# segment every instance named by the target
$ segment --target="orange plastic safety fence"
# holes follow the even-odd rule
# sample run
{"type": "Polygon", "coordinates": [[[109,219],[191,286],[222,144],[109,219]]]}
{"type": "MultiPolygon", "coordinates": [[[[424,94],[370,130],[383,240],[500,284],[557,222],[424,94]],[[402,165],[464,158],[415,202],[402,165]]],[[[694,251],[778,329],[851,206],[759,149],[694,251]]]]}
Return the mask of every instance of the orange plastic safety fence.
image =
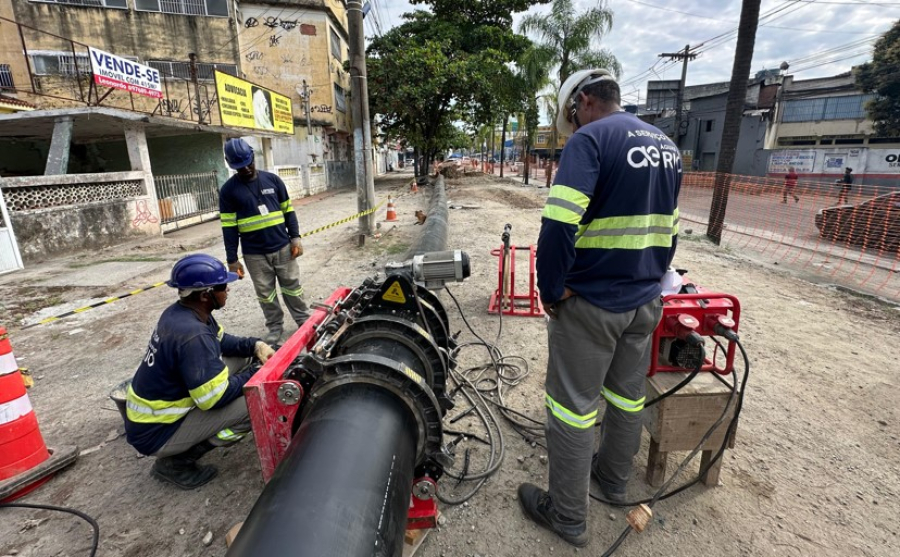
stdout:
{"type": "MultiPolygon", "coordinates": [[[[813,273],[832,282],[872,292],[890,299],[900,300],[900,178],[895,188],[854,183],[847,192],[840,182],[800,177],[797,186],[785,185],[784,177],[774,178],[730,175],[725,177],[729,190],[722,234],[722,244],[759,257],[813,273]]],[[[709,222],[716,173],[690,172],[685,174],[679,201],[682,231],[698,224],[696,233],[705,233],[709,222]]]]}

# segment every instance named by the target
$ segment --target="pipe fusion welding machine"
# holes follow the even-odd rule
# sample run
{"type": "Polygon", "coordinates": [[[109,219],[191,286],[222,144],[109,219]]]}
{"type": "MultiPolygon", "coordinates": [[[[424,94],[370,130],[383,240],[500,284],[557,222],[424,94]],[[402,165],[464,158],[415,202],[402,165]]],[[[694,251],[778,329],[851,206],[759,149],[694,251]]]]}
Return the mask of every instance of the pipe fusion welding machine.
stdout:
{"type": "Polygon", "coordinates": [[[400,556],[406,529],[435,527],[437,517],[436,496],[438,482],[452,459],[442,450],[442,418],[453,405],[446,393],[447,375],[456,366],[450,355],[457,343],[451,334],[446,310],[430,288],[441,286],[447,281],[461,281],[470,275],[469,256],[459,250],[427,253],[402,263],[388,265],[383,282],[370,277],[355,289],[338,288],[247,383],[245,393],[266,486],[226,555],[230,557],[271,556],[333,557],[400,556]]]}

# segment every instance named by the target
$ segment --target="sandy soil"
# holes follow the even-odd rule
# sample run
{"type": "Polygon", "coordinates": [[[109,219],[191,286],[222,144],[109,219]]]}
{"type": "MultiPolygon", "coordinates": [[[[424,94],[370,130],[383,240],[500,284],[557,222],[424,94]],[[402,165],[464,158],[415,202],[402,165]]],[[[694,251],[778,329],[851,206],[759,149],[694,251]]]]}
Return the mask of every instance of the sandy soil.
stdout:
{"type": "MultiPolygon", "coordinates": [[[[745,308],[740,332],[753,364],[735,449],[726,452],[720,487],[696,487],[656,505],[652,525],[642,534],[629,536],[617,555],[892,556],[897,555],[900,478],[900,413],[896,407],[899,365],[889,349],[900,331],[900,310],[809,281],[784,269],[765,266],[694,237],[683,237],[676,260],[700,285],[737,295],[745,308]]],[[[13,331],[14,351],[32,371],[38,384],[29,391],[48,444],[77,444],[84,452],[77,462],[23,501],[74,507],[95,517],[101,526],[100,555],[105,557],[174,556],[223,556],[226,530],[246,516],[263,486],[252,440],[207,457],[222,470],[220,477],[198,491],[183,492],[157,482],[149,475],[150,459],[141,458],[123,441],[121,420],[106,397],[112,386],[133,374],[159,313],[174,299],[169,288],[157,289],[33,330],[13,331]],[[201,541],[211,531],[210,546],[201,541]]],[[[545,452],[503,425],[506,452],[503,466],[465,506],[442,506],[444,525],[430,534],[417,555],[459,557],[601,554],[625,528],[624,513],[593,502],[589,525],[594,541],[580,552],[523,518],[514,493],[523,480],[546,485],[545,452]]],[[[489,177],[448,181],[450,204],[467,207],[450,211],[450,247],[466,250],[472,258],[472,278],[451,288],[473,328],[486,339],[496,339],[500,322],[486,311],[498,271],[490,250],[499,247],[503,223],[511,223],[514,245],[535,243],[546,189],[529,188],[489,177]]],[[[428,208],[422,193],[398,199],[399,223],[382,223],[381,237],[358,249],[353,225],[333,228],[307,239],[302,263],[308,299],[323,300],[338,284],[352,286],[404,253],[417,232],[413,211],[428,208]]],[[[43,557],[88,555],[90,530],[83,522],[56,513],[4,509],[0,511],[0,556],[43,557]]],[[[93,296],[107,296],[164,279],[176,256],[199,247],[221,257],[216,222],[166,236],[165,240],[103,252],[102,257],[113,262],[134,254],[157,259],[152,270],[114,286],[52,291],[57,313],[93,296]]],[[[542,387],[546,356],[545,323],[540,319],[504,318],[498,344],[505,355],[523,357],[531,373],[505,396],[507,404],[542,419],[542,387]]],[[[7,300],[2,321],[19,323],[40,305],[40,281],[80,272],[76,264],[97,261],[97,255],[83,255],[0,281],[0,297],[7,300]],[[12,304],[23,287],[35,302],[12,304]]],[[[219,319],[232,334],[262,335],[265,329],[248,280],[235,286],[219,319]]],[[[356,212],[354,192],[343,192],[297,208],[305,231],[356,212]]],[[[628,491],[635,498],[653,493],[645,481],[647,434],[628,491]]],[[[442,296],[461,341],[474,340],[450,299],[442,296]]],[[[467,348],[460,355],[460,368],[482,365],[488,357],[483,349],[467,348]]],[[[409,174],[378,181],[379,194],[404,191],[409,174]]],[[[474,469],[483,462],[486,451],[474,441],[458,444],[457,454],[469,447],[474,469]]],[[[468,417],[452,427],[477,432],[478,424],[468,417]]],[[[671,455],[670,470],[686,455],[671,455]]],[[[695,474],[699,464],[691,463],[687,475],[695,474]]]]}

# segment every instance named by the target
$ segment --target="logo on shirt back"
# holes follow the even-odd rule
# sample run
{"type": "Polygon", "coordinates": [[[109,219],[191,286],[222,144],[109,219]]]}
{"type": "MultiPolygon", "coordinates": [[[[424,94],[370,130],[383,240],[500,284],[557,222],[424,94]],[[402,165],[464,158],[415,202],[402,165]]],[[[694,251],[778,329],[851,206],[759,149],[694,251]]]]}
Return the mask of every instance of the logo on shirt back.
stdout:
{"type": "Polygon", "coordinates": [[[656,133],[645,130],[628,131],[628,137],[648,137],[657,141],[660,145],[642,145],[633,147],[628,150],[626,157],[628,164],[634,168],[658,167],[662,165],[665,169],[673,169],[681,173],[681,163],[679,153],[676,147],[668,141],[668,137],[661,133],[656,133]]]}

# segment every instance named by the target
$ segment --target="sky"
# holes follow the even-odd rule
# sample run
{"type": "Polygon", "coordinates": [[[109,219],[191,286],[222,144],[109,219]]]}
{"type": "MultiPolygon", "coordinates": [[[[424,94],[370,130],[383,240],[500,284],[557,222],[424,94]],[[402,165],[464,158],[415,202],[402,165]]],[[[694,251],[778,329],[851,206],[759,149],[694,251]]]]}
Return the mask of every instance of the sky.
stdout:
{"type": "MultiPolygon", "coordinates": [[[[619,79],[625,104],[635,103],[646,99],[646,81],[661,79],[678,80],[681,74],[681,62],[667,62],[657,56],[664,52],[677,52],[689,44],[701,54],[688,64],[687,86],[729,80],[732,68],[737,26],[740,16],[741,0],[606,0],[606,4],[614,13],[612,30],[600,41],[599,46],[610,50],[620,62],[623,72],[619,79]]],[[[762,0],[752,71],[777,68],[785,61],[791,65],[788,73],[802,79],[840,74],[870,59],[872,43],[900,17],[900,0],[762,0]]],[[[370,12],[364,25],[367,36],[379,32],[374,23],[378,19],[382,33],[402,22],[401,15],[416,9],[405,0],[369,0],[374,3],[375,15],[370,12]]],[[[573,0],[580,12],[597,5],[599,0],[573,0]]],[[[547,6],[535,6],[528,13],[548,12],[547,6]]],[[[514,15],[516,28],[523,14],[514,15]]]]}

